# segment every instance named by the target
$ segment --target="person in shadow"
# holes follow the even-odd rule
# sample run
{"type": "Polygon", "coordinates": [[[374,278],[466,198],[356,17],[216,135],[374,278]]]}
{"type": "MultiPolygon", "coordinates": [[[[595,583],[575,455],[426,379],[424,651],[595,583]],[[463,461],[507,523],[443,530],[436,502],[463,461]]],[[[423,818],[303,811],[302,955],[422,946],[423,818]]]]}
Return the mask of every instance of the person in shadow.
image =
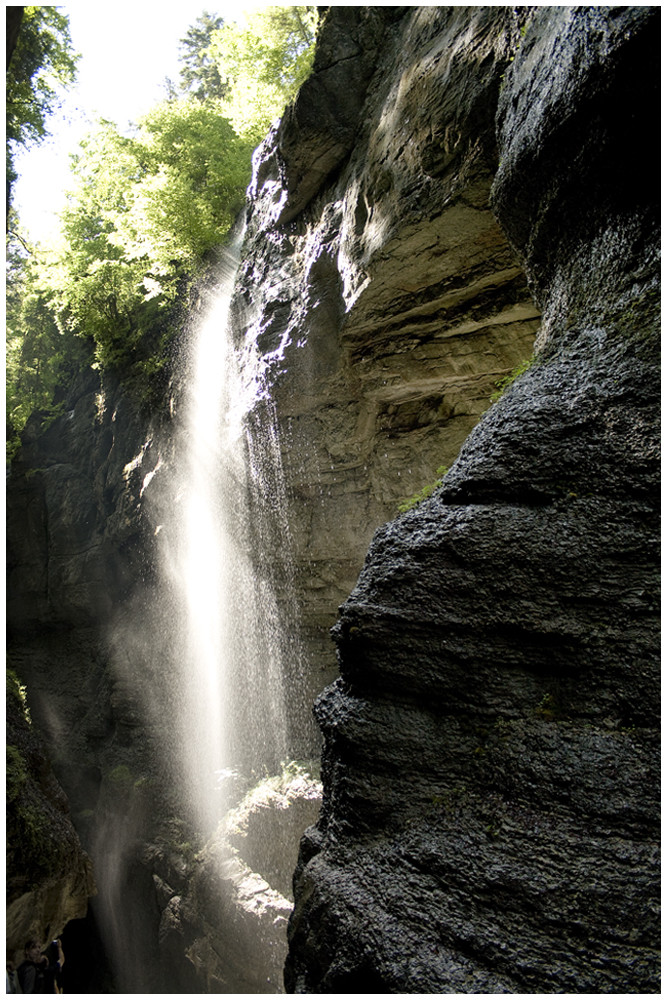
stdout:
{"type": "Polygon", "coordinates": [[[24,950],[25,958],[17,970],[19,983],[23,993],[60,993],[60,972],[65,961],[60,939],[52,942],[46,951],[42,952],[39,943],[33,939],[26,943],[24,950]]]}
{"type": "Polygon", "coordinates": [[[19,991],[18,979],[16,967],[13,958],[13,954],[7,949],[6,968],[6,994],[18,993],[19,991]]]}

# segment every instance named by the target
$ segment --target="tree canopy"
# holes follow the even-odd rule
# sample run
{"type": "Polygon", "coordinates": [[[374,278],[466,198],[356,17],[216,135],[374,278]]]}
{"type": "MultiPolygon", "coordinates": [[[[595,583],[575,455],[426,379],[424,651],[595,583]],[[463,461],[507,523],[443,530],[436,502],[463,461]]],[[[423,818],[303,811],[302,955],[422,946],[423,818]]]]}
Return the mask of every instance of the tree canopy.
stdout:
{"type": "Polygon", "coordinates": [[[217,59],[221,77],[227,82],[227,92],[223,99],[224,112],[238,133],[259,142],[273,121],[281,114],[311,70],[317,21],[317,7],[276,6],[260,9],[246,15],[245,24],[230,22],[212,33],[210,52],[217,59]]]}
{"type": "Polygon", "coordinates": [[[53,406],[54,389],[80,365],[93,362],[104,369],[113,369],[143,394],[150,394],[168,365],[170,344],[178,328],[179,308],[210,255],[224,240],[242,207],[250,178],[252,150],[273,118],[279,115],[309,71],[316,7],[295,7],[258,10],[242,28],[204,11],[182,41],[180,86],[141,119],[131,135],[122,135],[112,122],[101,121],[72,158],[72,185],[58,240],[40,248],[28,259],[14,246],[8,276],[8,417],[11,434],[21,429],[31,409],[53,406]]]}
{"type": "Polygon", "coordinates": [[[179,77],[180,88],[172,96],[183,94],[193,96],[200,100],[211,98],[223,98],[227,91],[227,82],[222,78],[218,64],[211,51],[211,45],[213,34],[224,26],[223,18],[204,11],[197,20],[187,31],[180,43],[181,54],[180,58],[181,66],[179,77]]]}
{"type": "Polygon", "coordinates": [[[17,146],[26,146],[47,136],[47,118],[56,109],[60,90],[74,81],[78,57],[72,48],[69,30],[69,19],[54,7],[25,6],[21,20],[14,18],[12,24],[18,31],[7,65],[6,76],[6,110],[7,178],[10,183],[15,179],[14,154],[17,146]]]}
{"type": "Polygon", "coordinates": [[[121,136],[113,124],[105,121],[82,144],[80,153],[73,158],[73,174],[76,184],[63,217],[62,241],[49,254],[46,280],[55,289],[52,301],[61,327],[73,333],[84,330],[96,340],[98,362],[122,370],[147,354],[141,345],[152,344],[151,329],[164,323],[161,315],[174,303],[188,278],[195,276],[209,252],[223,241],[242,206],[250,172],[250,149],[211,103],[193,99],[160,103],[143,119],[134,137],[121,136]]]}

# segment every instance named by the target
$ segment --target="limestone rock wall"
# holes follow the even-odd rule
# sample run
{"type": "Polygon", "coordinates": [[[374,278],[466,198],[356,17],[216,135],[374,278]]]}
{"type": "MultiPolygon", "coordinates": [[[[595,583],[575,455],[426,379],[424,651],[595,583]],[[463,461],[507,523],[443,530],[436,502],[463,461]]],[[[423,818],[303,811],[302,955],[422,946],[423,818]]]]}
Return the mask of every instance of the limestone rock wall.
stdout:
{"type": "MultiPolygon", "coordinates": [[[[109,384],[104,391],[97,373],[91,369],[70,388],[64,415],[44,427],[41,414],[35,414],[24,430],[22,450],[7,481],[7,665],[25,688],[25,705],[31,724],[18,731],[41,747],[39,774],[56,793],[57,809],[64,815],[55,820],[48,798],[32,802],[33,853],[48,852],[64,827],[68,852],[46,869],[20,855],[26,836],[13,824],[8,824],[8,889],[23,879],[34,880],[30,895],[18,899],[9,891],[8,929],[13,947],[22,948],[28,934],[14,926],[15,910],[22,907],[23,919],[32,920],[31,933],[42,942],[62,933],[69,921],[86,917],[89,898],[96,898],[92,869],[94,846],[90,836],[91,819],[99,808],[105,776],[124,761],[129,736],[136,728],[136,717],[128,728],[123,713],[113,706],[114,685],[102,625],[131,589],[140,563],[141,516],[122,470],[135,453],[142,430],[138,413],[127,403],[117,385],[109,384]],[[75,867],[75,877],[70,870],[77,853],[86,861],[75,867]],[[57,902],[60,883],[64,904],[57,902]]],[[[7,741],[13,743],[8,724],[7,741]]]]}
{"type": "Polygon", "coordinates": [[[399,503],[437,478],[437,470],[454,462],[463,441],[488,405],[497,380],[530,357],[540,314],[528,292],[523,268],[488,206],[497,160],[494,114],[502,78],[520,39],[520,22],[512,8],[330,8],[322,24],[313,73],[280,124],[257,151],[237,300],[239,337],[254,343],[266,359],[281,433],[285,476],[291,500],[291,526],[302,635],[309,665],[310,699],[336,673],[329,633],[337,608],[354,584],[375,528],[396,513],[399,503]]]}
{"type": "MultiPolygon", "coordinates": [[[[296,991],[652,990],[655,984],[653,891],[655,692],[655,222],[651,210],[655,15],[650,8],[331,7],[324,16],[313,76],[257,153],[235,309],[240,350],[260,352],[280,432],[306,687],[293,697],[307,705],[338,672],[329,631],[345,601],[336,632],[341,678],[317,703],[324,748],[325,801],[321,817],[302,842],[287,982],[296,991]],[[433,500],[380,529],[402,500],[434,481],[440,466],[453,466],[433,500]],[[537,333],[538,359],[498,404],[488,409],[496,381],[532,356],[537,333]]],[[[147,669],[138,646],[110,643],[108,626],[131,610],[148,622],[156,559],[154,524],[146,512],[172,457],[169,417],[147,419],[111,380],[90,372],[69,394],[66,413],[47,427],[31,422],[7,487],[9,660],[28,689],[34,727],[42,733],[80,836],[100,867],[100,883],[132,894],[133,921],[125,928],[140,968],[151,962],[143,990],[259,987],[263,966],[248,980],[220,944],[230,920],[242,937],[259,909],[274,925],[266,952],[272,991],[285,947],[286,894],[246,877],[246,867],[215,840],[194,860],[169,773],[144,710],[159,679],[147,669]]],[[[313,753],[320,737],[301,719],[303,756],[313,753]]],[[[253,864],[284,886],[272,856],[258,861],[253,864]]]]}
{"type": "Polygon", "coordinates": [[[139,576],[145,539],[137,456],[145,462],[144,475],[150,464],[151,430],[111,377],[103,385],[97,372],[89,368],[68,391],[65,414],[43,427],[43,414],[35,413],[25,428],[18,460],[13,465],[8,485],[7,528],[8,622],[12,636],[42,628],[85,627],[110,617],[119,600],[133,589],[139,576]]]}
{"type": "MultiPolygon", "coordinates": [[[[323,737],[324,806],[319,822],[302,840],[285,983],[290,992],[462,993],[659,992],[658,841],[659,834],[658,373],[657,106],[659,35],[655,8],[550,8],[533,9],[513,42],[513,57],[486,113],[497,111],[498,162],[491,199],[501,225],[522,257],[535,300],[543,313],[534,362],[476,426],[439,490],[429,500],[379,530],[335,629],[340,677],[318,700],[316,710],[323,737]]],[[[475,20],[490,18],[503,41],[505,9],[446,9],[438,33],[444,76],[465,36],[468,54],[475,20]]],[[[483,53],[470,67],[461,96],[448,95],[455,109],[489,68],[483,53]]],[[[416,27],[427,14],[418,10],[405,22],[416,27]]],[[[399,118],[407,135],[411,117],[399,118]]]]}
{"type": "Polygon", "coordinates": [[[159,509],[160,479],[173,460],[172,423],[167,416],[147,419],[118,383],[91,370],[70,388],[65,413],[44,429],[39,413],[30,422],[8,482],[8,663],[24,685],[31,726],[17,710],[7,733],[12,770],[8,793],[8,946],[21,960],[24,941],[32,934],[44,941],[66,929],[66,956],[75,973],[87,966],[91,943],[101,960],[80,978],[82,990],[166,992],[281,992],[291,878],[302,830],[316,819],[319,800],[312,788],[287,790],[275,808],[266,807],[261,836],[244,836],[235,845],[215,835],[206,846],[191,827],[172,759],[165,756],[165,719],[146,708],[157,705],[166,685],[160,660],[145,650],[155,639],[156,513],[159,509]],[[37,775],[23,773],[32,761],[37,775]]]}
{"type": "Polygon", "coordinates": [[[84,990],[166,992],[281,992],[293,871],[301,832],[317,818],[319,799],[317,784],[300,775],[273,789],[273,799],[247,811],[234,836],[213,835],[206,845],[196,837],[182,803],[173,761],[164,757],[164,733],[146,706],[156,704],[165,686],[160,660],[146,655],[142,639],[154,640],[155,519],[160,478],[172,460],[171,421],[145,418],[120,386],[92,371],[70,389],[65,413],[44,430],[38,414],[30,423],[8,483],[8,663],[17,676],[8,705],[8,947],[20,961],[25,940],[33,934],[43,942],[66,929],[66,955],[84,990]],[[100,957],[85,977],[91,943],[100,957]],[[25,705],[17,698],[23,684],[25,705]]]}

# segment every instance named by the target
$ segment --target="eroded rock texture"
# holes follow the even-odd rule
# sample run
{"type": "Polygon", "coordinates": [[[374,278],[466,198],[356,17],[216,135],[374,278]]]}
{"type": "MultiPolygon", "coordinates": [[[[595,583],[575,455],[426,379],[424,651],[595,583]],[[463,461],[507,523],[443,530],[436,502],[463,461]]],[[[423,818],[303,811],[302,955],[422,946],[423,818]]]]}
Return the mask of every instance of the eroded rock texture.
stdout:
{"type": "Polygon", "coordinates": [[[155,501],[152,492],[174,456],[169,421],[147,420],[118,385],[91,372],[72,387],[65,414],[41,432],[38,414],[28,428],[8,486],[8,661],[27,688],[28,723],[16,689],[8,704],[8,821],[7,830],[8,946],[21,961],[23,945],[32,934],[45,942],[75,920],[65,948],[72,968],[85,963],[91,939],[111,971],[95,967],[82,989],[161,992],[281,992],[293,871],[301,832],[318,817],[319,788],[300,773],[245,810],[233,836],[214,835],[208,844],[196,838],[183,803],[174,761],[163,753],[169,717],[152,712],[166,686],[163,661],[147,654],[155,641],[155,501]],[[100,893],[96,896],[90,858],[100,893]]]}
{"type": "Polygon", "coordinates": [[[230,812],[194,863],[182,898],[173,893],[164,913],[161,928],[161,943],[165,955],[171,949],[178,953],[185,943],[187,958],[210,993],[282,993],[287,923],[293,905],[289,858],[296,864],[300,836],[303,830],[316,819],[321,801],[321,786],[302,769],[294,768],[278,776],[265,780],[247,794],[237,808],[230,812]]]}
{"type": "Polygon", "coordinates": [[[68,922],[86,915],[89,896],[94,895],[95,887],[90,860],[84,851],[70,818],[67,797],[55,777],[44,746],[32,724],[25,700],[25,692],[10,672],[7,678],[7,691],[5,720],[7,745],[6,760],[6,936],[7,958],[17,967],[24,958],[24,943],[32,938],[45,942],[61,935],[68,922]]]}
{"type": "Polygon", "coordinates": [[[489,208],[489,193],[497,162],[494,116],[502,75],[520,39],[520,25],[511,8],[452,8],[330,7],[320,33],[314,71],[280,125],[257,151],[237,300],[240,328],[246,345],[253,340],[269,364],[271,388],[281,432],[284,470],[291,501],[291,518],[301,635],[311,668],[308,677],[310,699],[336,674],[329,634],[337,607],[353,586],[375,528],[395,513],[400,502],[436,479],[439,467],[449,465],[488,404],[497,380],[530,356],[540,313],[528,294],[523,268],[489,208]]]}
{"type": "Polygon", "coordinates": [[[32,933],[43,942],[66,929],[66,954],[74,971],[87,963],[91,942],[100,960],[82,980],[81,991],[208,992],[281,993],[293,870],[303,829],[317,818],[319,799],[314,784],[302,777],[278,788],[270,801],[248,810],[234,837],[214,834],[208,843],[192,828],[174,758],[165,753],[170,717],[158,711],[167,684],[164,661],[150,652],[157,641],[155,518],[161,476],[174,460],[170,420],[147,419],[118,384],[92,371],[71,388],[64,415],[42,430],[38,414],[29,424],[8,485],[8,663],[27,687],[30,726],[13,698],[8,710],[9,759],[7,853],[8,946],[21,959],[24,942],[32,933]]]}
{"type": "MultiPolygon", "coordinates": [[[[137,730],[137,719],[113,704],[115,680],[109,671],[102,624],[130,587],[140,559],[141,520],[122,472],[142,434],[137,414],[125,403],[116,385],[103,392],[98,375],[91,371],[71,387],[65,414],[43,430],[39,413],[32,418],[24,432],[22,450],[7,483],[7,664],[27,688],[26,703],[31,723],[15,712],[16,734],[8,723],[7,741],[23,740],[40,747],[39,773],[48,799],[53,799],[58,817],[45,799],[30,801],[32,858],[25,858],[26,835],[13,823],[8,823],[7,837],[8,921],[15,906],[22,905],[34,936],[43,942],[63,932],[68,921],[85,917],[94,888],[90,858],[97,862],[91,828],[95,817],[104,826],[103,806],[105,777],[117,767],[126,765],[131,734],[137,730]],[[39,863],[40,852],[49,859],[64,830],[66,854],[45,865],[39,863]],[[33,895],[15,903],[14,885],[28,884],[33,895]],[[59,904],[56,886],[60,881],[65,905],[59,904]],[[76,845],[81,858],[71,877],[76,845]]],[[[11,945],[21,950],[30,933],[12,927],[11,945]]]]}
{"type": "MultiPolygon", "coordinates": [[[[473,430],[441,488],[428,501],[377,531],[357,585],[343,607],[335,630],[341,678],[318,699],[316,712],[324,737],[324,806],[319,822],[302,840],[286,978],[288,991],[310,993],[658,992],[658,540],[658,380],[657,147],[658,26],[655,8],[550,8],[530,9],[526,26],[514,35],[502,23],[508,9],[441,9],[423,57],[396,89],[406,141],[419,114],[422,71],[437,48],[442,52],[437,79],[451,83],[431,130],[440,138],[438,163],[447,163],[447,139],[468,122],[472,110],[467,100],[492,70],[480,25],[517,51],[474,120],[497,111],[499,166],[493,186],[493,208],[524,264],[543,318],[533,364],[473,430]],[[454,91],[457,56],[464,39],[469,66],[454,91]],[[450,120],[460,108],[462,126],[450,120]]],[[[395,326],[391,316],[350,340],[371,353],[389,330],[410,331],[408,306],[395,326]]],[[[403,23],[411,39],[428,14],[414,10],[403,23]]],[[[468,210],[461,196],[434,212],[468,210]]],[[[382,141],[382,116],[370,120],[375,143],[382,141]]],[[[403,292],[399,269],[393,274],[399,303],[403,292]]],[[[446,185],[446,166],[431,186],[446,185]]],[[[367,202],[380,219],[383,203],[367,202]]]]}
{"type": "MultiPolygon", "coordinates": [[[[341,678],[317,704],[325,745],[326,798],[321,820],[302,842],[287,987],[305,992],[646,991],[655,988],[654,878],[655,594],[655,245],[651,210],[656,32],[649,8],[332,7],[324,16],[313,77],[257,154],[236,304],[239,344],[262,354],[280,433],[300,621],[297,625],[308,690],[292,688],[293,703],[308,703],[336,673],[329,629],[356,580],[374,530],[457,457],[501,376],[531,357],[542,311],[538,359],[474,432],[433,500],[381,529],[337,628],[341,678]]],[[[159,721],[160,659],[151,654],[158,522],[149,514],[174,455],[169,408],[148,420],[109,377],[90,372],[69,394],[64,415],[45,428],[33,419],[7,485],[9,661],[27,686],[32,715],[70,802],[72,819],[93,859],[107,914],[127,913],[119,934],[102,935],[121,989],[250,992],[278,991],[289,904],[283,869],[254,840],[212,839],[198,855],[181,811],[159,721]]],[[[282,853],[312,817],[310,798],[276,822],[282,853]]],[[[295,756],[312,756],[318,741],[296,710],[295,756]]]]}

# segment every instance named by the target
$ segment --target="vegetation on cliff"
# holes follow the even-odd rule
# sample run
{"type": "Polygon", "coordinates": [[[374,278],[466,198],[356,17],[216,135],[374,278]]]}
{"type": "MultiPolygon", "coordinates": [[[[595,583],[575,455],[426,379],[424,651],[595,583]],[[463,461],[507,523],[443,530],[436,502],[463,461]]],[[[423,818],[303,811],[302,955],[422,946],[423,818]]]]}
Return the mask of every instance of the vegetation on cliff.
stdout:
{"type": "Polygon", "coordinates": [[[79,366],[90,363],[117,372],[144,400],[160,394],[169,364],[169,347],[180,325],[181,309],[189,288],[225,238],[242,207],[251,171],[251,153],[272,119],[280,113],[309,71],[315,32],[315,7],[274,7],[254,13],[244,28],[204,13],[182,41],[181,78],[177,87],[168,83],[168,97],[142,118],[130,135],[123,135],[113,123],[101,120],[72,159],[73,186],[57,240],[28,252],[24,240],[10,242],[8,284],[8,437],[14,450],[21,429],[34,408],[57,413],[58,390],[79,366]]]}
{"type": "Polygon", "coordinates": [[[437,479],[426,485],[411,496],[400,503],[398,507],[398,513],[406,513],[411,510],[422,501],[428,499],[442,483],[443,480],[448,471],[447,466],[440,466],[436,471],[437,479]]]}

